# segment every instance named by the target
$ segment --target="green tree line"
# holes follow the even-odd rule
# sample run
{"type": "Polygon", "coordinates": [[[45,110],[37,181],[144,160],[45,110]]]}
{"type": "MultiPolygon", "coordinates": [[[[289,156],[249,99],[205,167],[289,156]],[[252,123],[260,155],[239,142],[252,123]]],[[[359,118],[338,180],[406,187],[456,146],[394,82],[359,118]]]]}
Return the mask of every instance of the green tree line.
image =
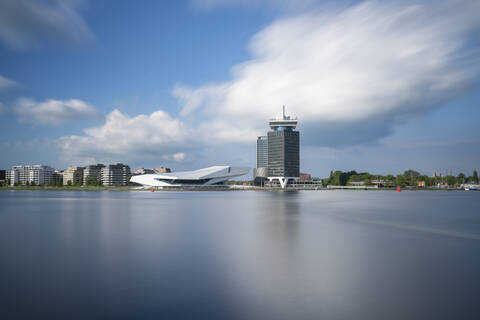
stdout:
{"type": "Polygon", "coordinates": [[[427,188],[439,184],[447,184],[450,186],[465,184],[479,184],[479,178],[476,169],[471,176],[467,176],[463,173],[459,173],[457,176],[452,175],[444,176],[437,176],[431,177],[411,169],[410,169],[401,174],[394,175],[390,174],[385,175],[375,174],[371,174],[367,172],[358,173],[355,171],[331,171],[330,176],[322,180],[323,185],[328,185],[347,186],[354,182],[362,182],[366,185],[372,185],[372,180],[383,180],[385,186],[417,186],[419,182],[423,182],[427,188]]]}

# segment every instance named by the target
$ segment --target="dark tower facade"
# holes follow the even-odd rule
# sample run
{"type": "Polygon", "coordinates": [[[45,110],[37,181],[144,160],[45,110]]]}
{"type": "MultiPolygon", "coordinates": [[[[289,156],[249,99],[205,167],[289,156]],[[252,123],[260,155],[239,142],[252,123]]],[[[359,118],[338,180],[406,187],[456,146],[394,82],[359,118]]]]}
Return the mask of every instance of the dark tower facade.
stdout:
{"type": "Polygon", "coordinates": [[[292,130],[276,130],[268,132],[268,175],[271,177],[291,177],[298,178],[300,173],[299,166],[299,132],[292,130]]]}

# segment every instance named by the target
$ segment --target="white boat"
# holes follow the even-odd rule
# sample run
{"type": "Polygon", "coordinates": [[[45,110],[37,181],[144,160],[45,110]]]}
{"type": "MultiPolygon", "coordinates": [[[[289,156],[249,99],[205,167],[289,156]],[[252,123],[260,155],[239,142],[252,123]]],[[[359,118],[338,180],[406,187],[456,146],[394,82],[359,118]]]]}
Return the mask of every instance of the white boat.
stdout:
{"type": "Polygon", "coordinates": [[[479,191],[480,189],[480,185],[465,185],[464,188],[465,191],[471,191],[469,190],[475,191],[479,191]]]}

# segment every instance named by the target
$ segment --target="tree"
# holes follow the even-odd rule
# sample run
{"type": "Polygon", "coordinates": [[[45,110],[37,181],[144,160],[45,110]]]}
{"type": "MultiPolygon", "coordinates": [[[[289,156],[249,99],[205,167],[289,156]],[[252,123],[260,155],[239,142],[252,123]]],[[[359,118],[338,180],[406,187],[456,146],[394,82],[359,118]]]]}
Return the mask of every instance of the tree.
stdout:
{"type": "Polygon", "coordinates": [[[407,180],[405,176],[401,174],[399,174],[398,176],[397,174],[396,180],[396,182],[395,180],[397,186],[399,186],[404,187],[406,183],[406,179],[407,180]]]}
{"type": "Polygon", "coordinates": [[[420,173],[414,170],[410,169],[406,171],[405,170],[404,174],[403,174],[407,181],[408,180],[410,184],[411,185],[415,185],[418,180],[418,178],[420,175],[420,173]]]}
{"type": "Polygon", "coordinates": [[[94,176],[92,180],[91,185],[96,186],[101,186],[102,184],[101,185],[101,180],[98,180],[96,176],[94,176]]]}
{"type": "Polygon", "coordinates": [[[474,170],[473,173],[473,179],[474,183],[478,184],[479,183],[479,179],[478,174],[476,170],[474,170]]]}
{"type": "Polygon", "coordinates": [[[72,186],[72,181],[70,180],[68,180],[67,183],[68,186],[72,186]]]}
{"type": "Polygon", "coordinates": [[[91,180],[89,176],[87,176],[85,180],[85,185],[90,186],[91,184],[91,180]]]}
{"type": "Polygon", "coordinates": [[[455,182],[455,177],[453,176],[447,176],[446,178],[447,184],[451,186],[451,185],[455,185],[456,181],[455,182]]]}
{"type": "Polygon", "coordinates": [[[461,173],[459,173],[457,177],[457,183],[462,184],[464,184],[466,179],[465,174],[461,173]]]}

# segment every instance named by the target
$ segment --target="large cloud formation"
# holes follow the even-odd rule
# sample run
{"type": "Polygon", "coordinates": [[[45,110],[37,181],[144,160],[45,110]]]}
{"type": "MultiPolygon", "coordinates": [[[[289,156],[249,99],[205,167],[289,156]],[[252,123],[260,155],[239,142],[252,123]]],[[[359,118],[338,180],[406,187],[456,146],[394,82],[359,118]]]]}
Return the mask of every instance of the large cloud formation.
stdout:
{"type": "Polygon", "coordinates": [[[63,1],[55,0],[2,0],[0,3],[0,41],[12,48],[16,50],[24,50],[29,48],[38,44],[40,40],[52,40],[69,44],[81,44],[93,41],[94,37],[92,33],[82,17],[78,14],[78,7],[84,1],[74,0],[67,0],[63,1]]]}
{"type": "MultiPolygon", "coordinates": [[[[201,112],[214,116],[216,121],[228,122],[231,127],[256,129],[265,128],[265,120],[278,113],[283,104],[298,117],[309,143],[327,146],[367,143],[388,135],[396,124],[437,107],[464,91],[479,73],[478,42],[469,44],[466,39],[480,26],[480,1],[447,1],[440,3],[426,2],[422,4],[410,5],[395,3],[366,2],[343,10],[317,10],[278,20],[254,36],[249,46],[253,58],[233,68],[233,79],[229,82],[195,88],[178,85],[173,92],[184,104],[182,115],[201,112]]],[[[251,135],[244,135],[245,140],[252,139],[251,135]]]]}
{"type": "Polygon", "coordinates": [[[149,115],[140,115],[132,117],[116,109],[106,116],[105,125],[84,129],[85,136],[66,136],[59,139],[60,146],[69,160],[80,162],[135,160],[151,157],[158,157],[168,160],[182,161],[185,157],[185,149],[189,144],[191,138],[195,136],[180,120],[174,119],[167,113],[163,111],[156,111],[149,115]]]}

